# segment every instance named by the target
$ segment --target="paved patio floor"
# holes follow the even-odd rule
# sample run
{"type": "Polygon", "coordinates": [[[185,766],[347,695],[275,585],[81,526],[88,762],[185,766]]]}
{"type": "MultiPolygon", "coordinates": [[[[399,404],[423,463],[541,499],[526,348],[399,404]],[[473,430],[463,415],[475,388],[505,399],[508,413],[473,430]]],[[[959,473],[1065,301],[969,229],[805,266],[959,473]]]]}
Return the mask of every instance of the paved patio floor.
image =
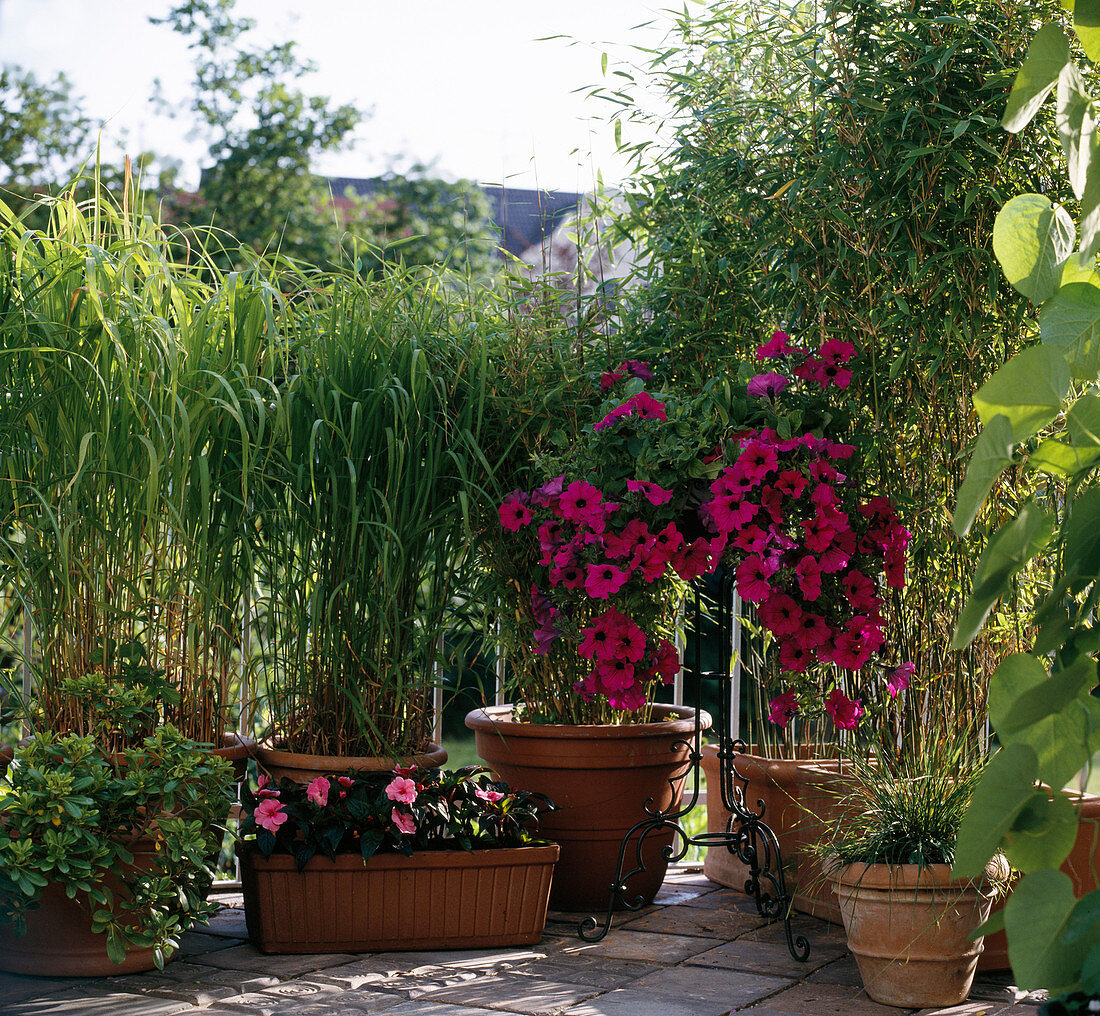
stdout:
{"type": "MultiPolygon", "coordinates": [[[[223,907],[208,929],[187,933],[178,956],[161,972],[101,979],[67,980],[0,975],[0,1016],[171,1016],[182,1013],[204,1016],[356,1016],[381,1012],[389,1016],[488,1016],[492,1013],[577,1016],[717,1016],[743,1012],[757,1016],[897,1016],[915,1011],[880,1006],[866,998],[840,928],[809,918],[797,918],[796,925],[813,943],[809,963],[799,965],[786,952],[781,926],[765,924],[745,895],[711,884],[695,866],[674,867],[653,907],[621,916],[602,943],[588,944],[576,937],[576,916],[552,913],[542,942],[530,948],[470,951],[306,956],[265,956],[248,945],[240,895],[220,895],[223,907]]],[[[1042,997],[1015,992],[1007,975],[981,976],[965,1005],[945,1010],[924,1010],[921,1016],[1009,1016],[1034,1016],[1042,997]]]]}

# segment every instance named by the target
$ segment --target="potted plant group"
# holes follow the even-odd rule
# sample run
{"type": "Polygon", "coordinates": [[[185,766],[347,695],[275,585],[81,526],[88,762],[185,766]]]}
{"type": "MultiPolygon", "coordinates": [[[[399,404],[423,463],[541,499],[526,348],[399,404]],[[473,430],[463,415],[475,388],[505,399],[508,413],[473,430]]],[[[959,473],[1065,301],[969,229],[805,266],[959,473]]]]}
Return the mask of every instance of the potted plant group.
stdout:
{"type": "Polygon", "coordinates": [[[996,894],[1007,888],[1009,869],[1003,857],[994,857],[981,877],[956,879],[951,873],[959,827],[985,763],[974,740],[936,731],[924,733],[893,757],[882,756],[872,761],[857,755],[852,762],[853,777],[842,799],[843,813],[820,845],[829,855],[827,868],[834,882],[849,946],[856,959],[865,990],[873,1000],[890,1005],[915,1008],[954,1006],[967,999],[982,949],[982,936],[973,934],[989,916],[996,894]]]}
{"type": "Polygon", "coordinates": [[[102,747],[109,730],[99,725],[85,736],[41,734],[17,748],[8,772],[0,781],[0,969],[13,973],[54,976],[92,976],[134,972],[162,966],[176,948],[179,934],[217,909],[204,900],[213,874],[209,858],[216,853],[224,831],[215,824],[225,816],[232,776],[230,763],[205,751],[171,727],[161,727],[137,744],[112,753],[102,747]]]}
{"type": "Polygon", "coordinates": [[[388,772],[347,772],[313,778],[307,786],[286,778],[277,785],[261,775],[256,791],[245,791],[239,853],[249,939],[262,951],[272,953],[320,953],[485,947],[531,944],[541,939],[558,847],[531,838],[540,801],[534,794],[512,791],[475,766],[454,772],[400,766],[388,772]]]}

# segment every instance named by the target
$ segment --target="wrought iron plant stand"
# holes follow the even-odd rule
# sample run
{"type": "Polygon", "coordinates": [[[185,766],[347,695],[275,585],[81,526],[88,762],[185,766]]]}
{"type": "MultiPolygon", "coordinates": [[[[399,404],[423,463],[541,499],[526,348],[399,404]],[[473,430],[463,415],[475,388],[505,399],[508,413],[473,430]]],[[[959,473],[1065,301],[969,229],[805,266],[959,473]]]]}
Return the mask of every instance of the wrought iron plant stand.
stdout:
{"type": "MultiPolygon", "coordinates": [[[[811,947],[805,936],[793,934],[791,923],[791,896],[787,890],[778,838],[765,821],[765,803],[758,799],[755,811],[745,798],[748,779],[736,770],[736,756],[745,752],[745,742],[731,734],[731,678],[729,653],[720,654],[725,664],[717,671],[703,671],[702,641],[703,595],[698,583],[693,586],[690,634],[695,665],[690,669],[696,705],[701,706],[704,679],[718,682],[718,751],[720,787],[707,790],[712,794],[718,789],[731,818],[725,830],[691,835],[682,827],[682,820],[699,802],[701,754],[701,726],[695,728],[693,743],[677,742],[673,749],[690,748],[686,766],[669,779],[673,783],[692,774],[691,798],[664,811],[655,811],[652,797],[644,804],[647,815],[628,831],[621,842],[615,879],[609,887],[610,897],[603,924],[594,915],[583,918],[578,928],[579,937],[590,942],[600,941],[610,929],[615,909],[638,910],[644,905],[644,898],[627,896],[630,879],[647,870],[642,851],[646,838],[660,830],[673,830],[673,841],[663,849],[668,862],[681,861],[691,846],[723,848],[736,855],[749,870],[744,891],[753,898],[760,916],[783,921],[788,952],[798,961],[806,961],[811,947]],[[624,873],[632,851],[634,867],[624,873]]],[[[724,646],[732,645],[735,618],[732,575],[723,578],[713,614],[724,646]]]]}

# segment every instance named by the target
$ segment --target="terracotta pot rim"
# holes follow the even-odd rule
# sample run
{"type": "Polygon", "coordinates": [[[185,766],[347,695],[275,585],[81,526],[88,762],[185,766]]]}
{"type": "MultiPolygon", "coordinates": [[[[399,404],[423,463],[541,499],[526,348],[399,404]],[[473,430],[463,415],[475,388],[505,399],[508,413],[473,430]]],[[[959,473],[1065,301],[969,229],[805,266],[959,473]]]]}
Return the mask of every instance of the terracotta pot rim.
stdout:
{"type": "Polygon", "coordinates": [[[398,758],[383,757],[327,756],[298,753],[274,748],[269,745],[257,744],[252,752],[259,763],[293,769],[330,769],[334,771],[343,771],[357,769],[387,771],[398,765],[415,765],[425,768],[435,768],[444,763],[447,757],[445,749],[431,741],[425,751],[398,758]]]}
{"type": "MultiPolygon", "coordinates": [[[[493,857],[504,863],[513,858],[523,858],[533,863],[556,862],[560,854],[560,845],[552,842],[540,842],[517,847],[488,847],[467,851],[460,848],[422,849],[409,856],[393,851],[375,853],[369,860],[379,862],[374,866],[423,867],[452,867],[455,862],[489,864],[493,857]]],[[[298,871],[294,855],[277,853],[266,859],[253,843],[238,843],[235,847],[236,856],[247,863],[267,870],[298,871]]],[[[361,855],[353,852],[341,852],[333,860],[322,854],[316,855],[307,862],[303,873],[320,868],[330,869],[344,867],[358,868],[364,865],[361,855]]]]}
{"type": "Polygon", "coordinates": [[[873,863],[858,862],[842,865],[827,866],[827,870],[837,885],[847,888],[899,891],[925,889],[958,890],[962,891],[987,887],[997,881],[1008,877],[1008,867],[1003,858],[994,858],[987,866],[982,876],[976,879],[951,877],[951,864],[931,864],[933,865],[873,863]]]}
{"type": "Polygon", "coordinates": [[[567,739],[578,737],[577,731],[586,732],[578,736],[596,736],[610,738],[626,738],[661,733],[690,733],[695,730],[697,720],[703,730],[709,729],[712,723],[710,714],[696,707],[655,704],[654,711],[660,715],[675,716],[675,719],[633,724],[542,724],[512,720],[513,703],[498,706],[480,707],[470,711],[465,718],[465,726],[476,731],[501,733],[509,737],[554,738],[567,739]]]}

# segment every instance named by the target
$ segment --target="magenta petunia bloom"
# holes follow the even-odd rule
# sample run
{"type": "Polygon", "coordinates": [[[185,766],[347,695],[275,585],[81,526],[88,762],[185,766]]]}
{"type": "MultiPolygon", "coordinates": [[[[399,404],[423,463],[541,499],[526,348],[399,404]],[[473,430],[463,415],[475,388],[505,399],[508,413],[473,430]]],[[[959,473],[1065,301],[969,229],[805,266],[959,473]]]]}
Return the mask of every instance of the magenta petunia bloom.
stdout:
{"type": "Polygon", "coordinates": [[[269,798],[261,801],[256,807],[253,814],[256,825],[274,834],[278,832],[280,827],[286,822],[288,817],[283,808],[282,803],[277,800],[269,798]]]}
{"type": "Polygon", "coordinates": [[[416,785],[413,780],[398,776],[385,787],[386,796],[392,801],[408,804],[415,802],[417,795],[416,785]]]}
{"type": "Polygon", "coordinates": [[[620,369],[615,371],[609,371],[601,374],[600,381],[600,385],[601,391],[606,393],[619,381],[624,377],[624,372],[620,369]]]}
{"type": "Polygon", "coordinates": [[[629,360],[624,363],[620,369],[625,369],[631,376],[646,382],[653,380],[653,373],[648,363],[636,360],[629,360]]]}
{"type": "Polygon", "coordinates": [[[786,333],[776,330],[769,341],[758,347],[756,354],[756,359],[774,359],[791,353],[790,338],[786,333]]]}
{"type": "Polygon", "coordinates": [[[653,505],[658,506],[666,503],[671,499],[673,492],[662,487],[655,483],[649,481],[627,480],[627,490],[633,493],[640,493],[653,505]]]}
{"type": "Polygon", "coordinates": [[[756,504],[741,499],[740,495],[733,494],[717,495],[709,504],[709,514],[715,526],[720,533],[728,533],[738,531],[744,526],[757,514],[758,508],[756,504]]]}
{"type": "Polygon", "coordinates": [[[620,590],[630,577],[630,573],[611,564],[589,564],[586,569],[584,588],[590,598],[606,600],[612,595],[620,590]]]}
{"type": "Polygon", "coordinates": [[[822,363],[814,357],[810,356],[805,358],[793,371],[794,376],[806,382],[815,381],[817,369],[822,363]]]}
{"type": "Polygon", "coordinates": [[[771,372],[758,375],[750,379],[747,384],[747,393],[750,397],[760,399],[773,399],[785,390],[789,384],[789,380],[783,375],[777,372],[771,372]]]}
{"type": "Polygon", "coordinates": [[[831,383],[842,390],[849,387],[852,377],[852,371],[836,364],[825,363],[818,361],[813,372],[813,378],[823,388],[827,388],[831,383]]]}
{"type": "Polygon", "coordinates": [[[737,592],[742,598],[753,603],[758,603],[770,596],[774,590],[769,580],[779,568],[777,558],[754,554],[747,557],[738,567],[736,571],[737,592]]]}
{"type": "Polygon", "coordinates": [[[679,654],[674,645],[666,639],[661,639],[654,658],[654,669],[660,674],[663,684],[667,685],[672,684],[681,668],[681,663],[679,654]]]}
{"type": "Polygon", "coordinates": [[[849,362],[855,356],[855,349],[851,343],[830,337],[818,350],[818,357],[827,364],[837,365],[849,362]]]}
{"type": "Polygon", "coordinates": [[[877,609],[882,604],[877,595],[874,581],[860,571],[853,569],[844,576],[842,581],[848,601],[853,610],[861,612],[877,609]]]}
{"type": "Polygon", "coordinates": [[[802,494],[808,483],[806,478],[800,471],[788,469],[780,472],[778,478],[774,483],[774,487],[780,494],[797,500],[802,494]]]}
{"type": "Polygon", "coordinates": [[[608,701],[612,708],[628,712],[634,712],[642,708],[646,702],[644,692],[636,685],[619,692],[613,692],[608,695],[608,701]]]}
{"type": "Polygon", "coordinates": [[[864,712],[860,699],[852,700],[847,697],[841,689],[835,687],[830,693],[826,701],[826,711],[830,716],[838,729],[852,730],[856,728],[864,712]]]}
{"type": "Polygon", "coordinates": [[[415,834],[417,828],[414,818],[401,812],[398,808],[394,807],[391,812],[391,819],[400,832],[407,835],[415,834]]]}
{"type": "Polygon", "coordinates": [[[634,395],[630,401],[634,403],[634,412],[640,419],[655,419],[663,422],[667,420],[667,414],[663,403],[644,391],[634,395]]]}
{"type": "Polygon", "coordinates": [[[785,728],[791,719],[799,712],[800,706],[796,693],[792,690],[788,690],[768,702],[769,712],[768,720],[772,723],[785,728]]]}
{"type": "Polygon", "coordinates": [[[591,524],[595,521],[602,530],[604,515],[601,505],[603,494],[598,488],[584,481],[575,481],[564,490],[559,499],[559,510],[561,517],[578,525],[588,525],[592,528],[597,528],[591,524]]]}
{"type": "Polygon", "coordinates": [[[566,589],[578,589],[584,587],[585,577],[584,569],[578,564],[573,563],[562,567],[553,567],[549,574],[549,581],[552,586],[560,586],[566,589]]]}
{"type": "Polygon", "coordinates": [[[597,667],[597,673],[600,684],[605,693],[624,691],[636,683],[635,666],[627,660],[617,658],[600,662],[597,667]]]}
{"type": "Polygon", "coordinates": [[[891,697],[895,698],[908,687],[915,673],[915,664],[911,661],[907,661],[888,673],[887,678],[887,687],[891,697]]]}
{"type": "Polygon", "coordinates": [[[690,581],[712,570],[714,563],[710,541],[700,536],[691,544],[678,549],[672,556],[671,563],[677,574],[685,581],[690,581]]]}
{"type": "Polygon", "coordinates": [[[778,463],[777,454],[775,448],[761,441],[751,439],[742,442],[742,451],[733,467],[737,473],[755,486],[761,483],[769,473],[777,469],[778,463]]]}
{"type": "Polygon", "coordinates": [[[606,556],[613,560],[634,555],[638,551],[653,544],[653,539],[644,520],[635,518],[630,520],[620,533],[606,535],[604,541],[606,556]]]}
{"type": "Polygon", "coordinates": [[[511,532],[515,532],[532,521],[533,515],[530,508],[518,498],[510,494],[499,507],[498,514],[502,526],[511,532]]]}
{"type": "Polygon", "coordinates": [[[779,661],[784,670],[796,673],[801,673],[808,669],[814,661],[813,651],[793,640],[780,644],[779,661]]]}
{"type": "Polygon", "coordinates": [[[328,796],[330,787],[328,779],[324,777],[317,777],[308,784],[307,791],[307,799],[322,808],[326,806],[328,802],[328,796]]]}
{"type": "Polygon", "coordinates": [[[833,632],[826,621],[819,615],[809,612],[804,612],[801,618],[799,627],[793,636],[798,643],[805,648],[813,650],[829,642],[833,636],[833,632]]]}
{"type": "Polygon", "coordinates": [[[812,602],[817,600],[821,593],[822,570],[818,560],[809,554],[801,558],[796,566],[796,575],[801,593],[807,600],[812,602]]]}
{"type": "Polygon", "coordinates": [[[761,603],[757,609],[758,618],[776,637],[781,638],[792,635],[797,631],[801,621],[802,610],[793,598],[783,593],[778,593],[761,603]]]}

